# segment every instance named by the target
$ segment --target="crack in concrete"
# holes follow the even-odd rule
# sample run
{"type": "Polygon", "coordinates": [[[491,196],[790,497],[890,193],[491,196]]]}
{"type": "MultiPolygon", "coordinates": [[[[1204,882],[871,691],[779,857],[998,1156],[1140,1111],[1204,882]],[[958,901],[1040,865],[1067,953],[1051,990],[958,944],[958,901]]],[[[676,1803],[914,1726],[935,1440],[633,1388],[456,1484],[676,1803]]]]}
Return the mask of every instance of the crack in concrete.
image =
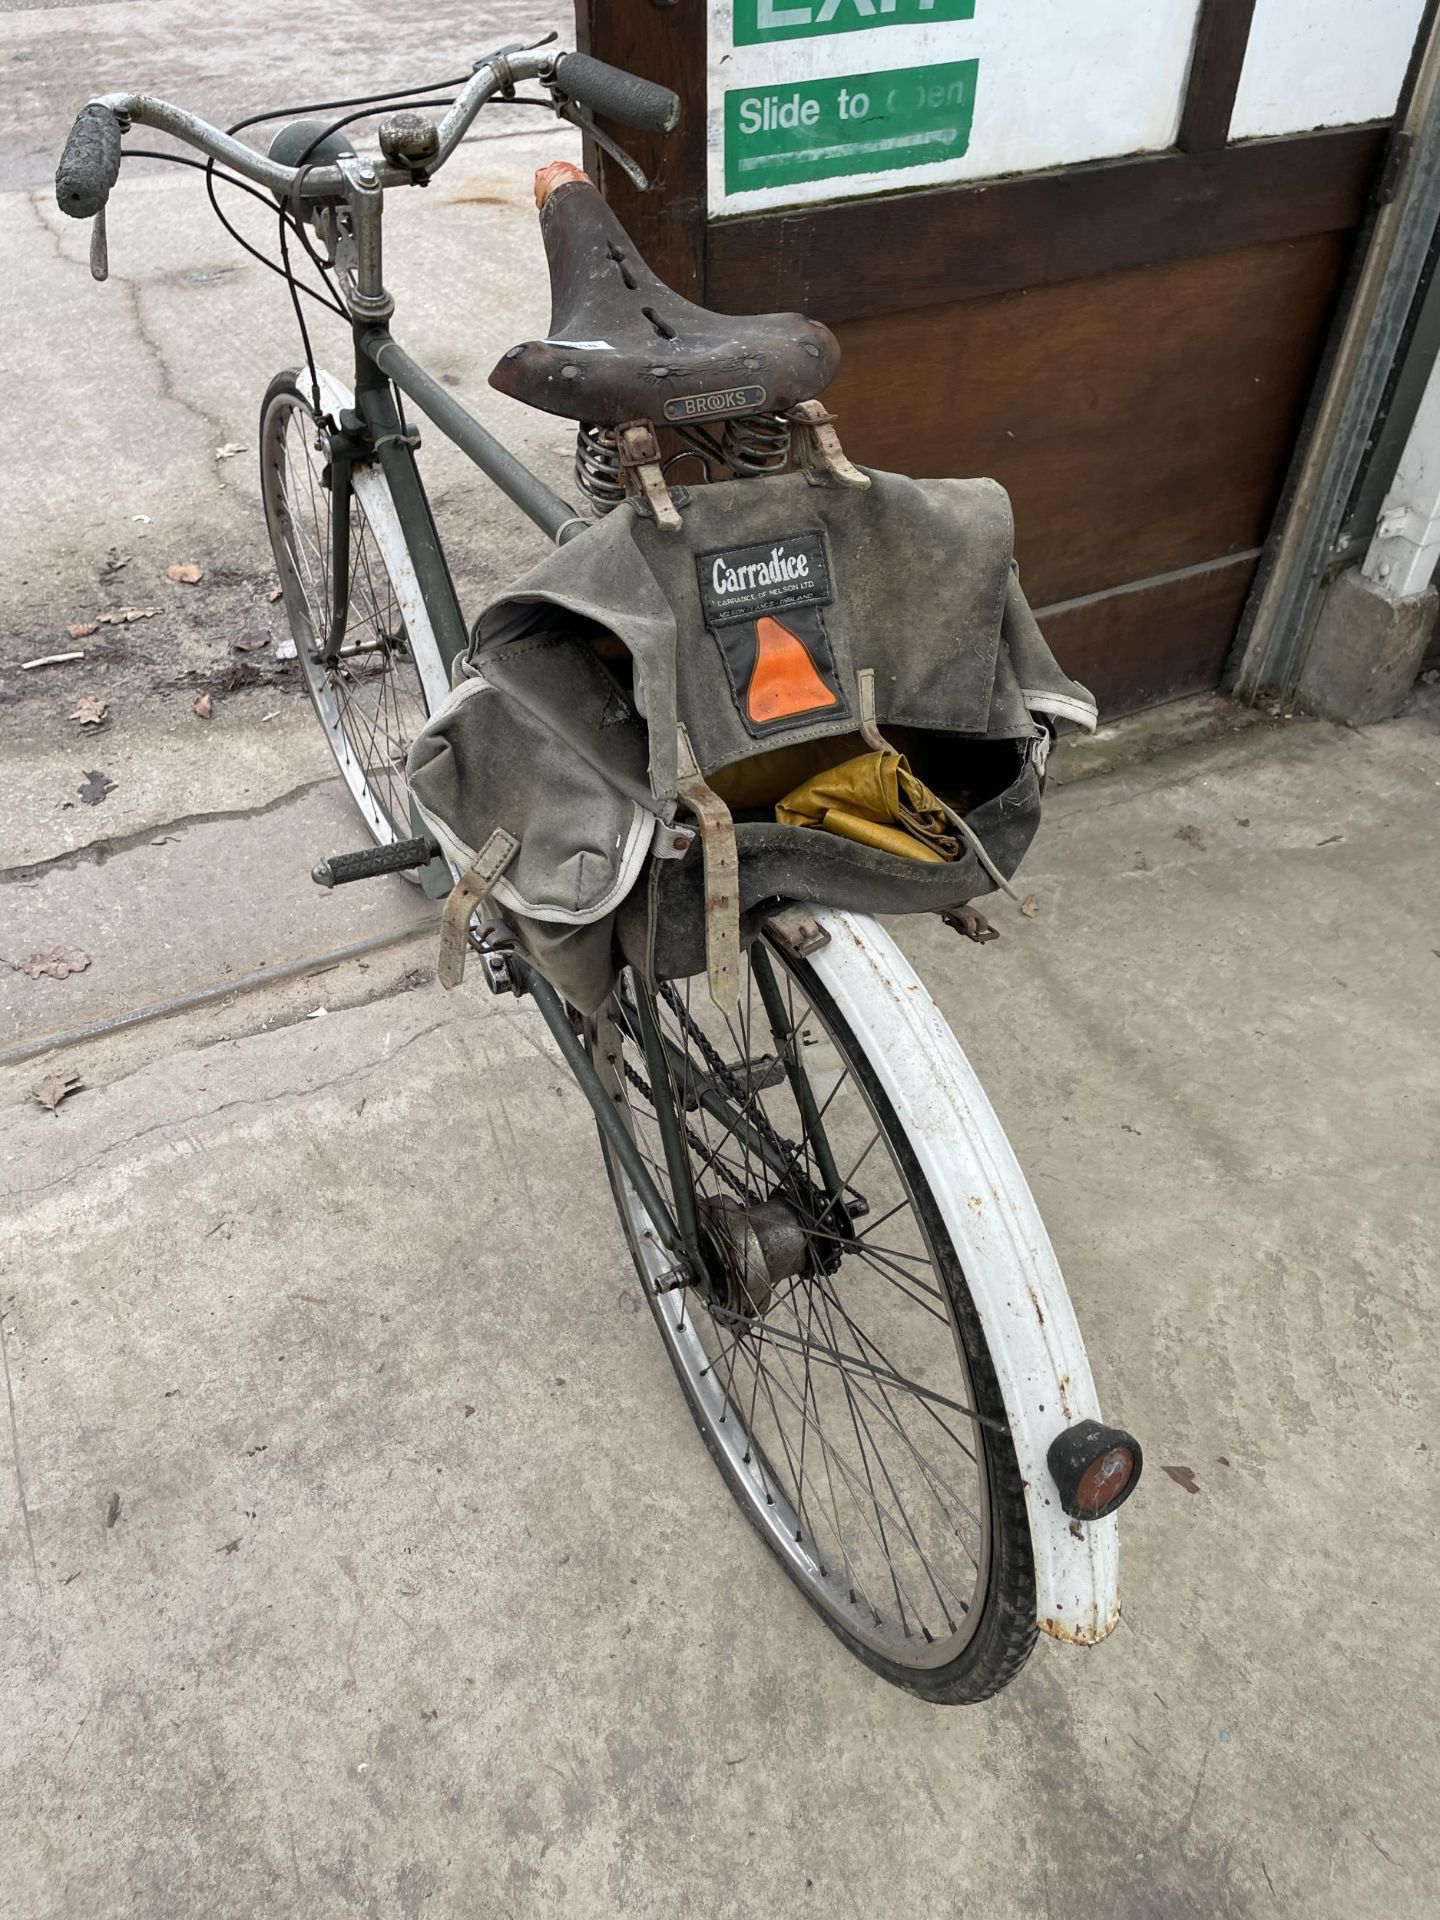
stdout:
{"type": "MultiPolygon", "coordinates": [[[[221,419],[180,392],[163,346],[154,333],[144,313],[141,301],[141,281],[117,272],[111,267],[106,284],[118,289],[126,304],[135,336],[153,366],[161,397],[202,424],[215,444],[223,444],[229,436],[221,419]]],[[[41,230],[50,241],[55,258],[62,264],[88,273],[88,263],[73,259],[64,247],[60,232],[53,227],[42,210],[40,189],[26,192],[23,197],[41,230]]],[[[224,492],[223,477],[212,463],[209,478],[224,492]]]]}
{"type": "MultiPolygon", "coordinates": [[[[111,278],[124,292],[136,337],[152,361],[162,398],[190,415],[205,427],[213,445],[224,444],[229,434],[221,418],[180,393],[163,347],[152,331],[143,311],[140,285],[136,281],[112,274],[111,278]]],[[[218,465],[211,460],[207,475],[223,494],[225,488],[218,465]]]]}
{"type": "Polygon", "coordinates": [[[44,1587],[39,1571],[24,1483],[14,1396],[8,1360],[8,1343],[5,1337],[5,1316],[0,1312],[0,1357],[3,1367],[12,1439],[12,1453],[18,1496],[30,1560],[37,1589],[43,1597],[44,1587]]]}
{"type": "Polygon", "coordinates": [[[148,844],[157,837],[202,825],[257,819],[296,802],[318,787],[337,782],[340,775],[332,773],[305,781],[268,800],[245,808],[207,810],[152,823],[124,834],[88,842],[79,847],[20,866],[0,869],[0,885],[21,883],[61,870],[84,864],[103,865],[117,855],[148,844]]]}
{"type": "MultiPolygon", "coordinates": [[[[326,1010],[331,1014],[354,1012],[389,998],[398,998],[432,983],[435,977],[432,965],[407,969],[396,978],[371,984],[353,998],[338,999],[326,1010]]],[[[213,1048],[277,1034],[310,1018],[313,1009],[306,1008],[243,1023],[233,1031],[208,1037],[194,1037],[188,1044],[189,1053],[200,1054],[213,1048]]],[[[258,1015],[263,1009],[267,990],[261,989],[251,996],[237,996],[231,1001],[221,1000],[197,1012],[241,1012],[252,1004],[258,1015]]],[[[91,1085],[94,1090],[111,1090],[156,1064],[151,1057],[91,1085]]],[[[352,962],[342,961],[294,979],[279,981],[268,991],[278,993],[289,987],[297,989],[352,962]]],[[[82,1047],[125,1038],[138,1031],[132,1028],[94,1036],[93,1040],[75,1043],[75,1052],[82,1047]]],[[[185,1018],[185,1009],[166,1018],[185,1018]]],[[[375,958],[383,958],[385,950],[379,950],[375,958]]]]}
{"type": "MultiPolygon", "coordinates": [[[[397,979],[375,983],[352,998],[345,998],[328,1007],[329,1014],[355,1011],[389,998],[397,998],[432,984],[435,978],[433,964],[409,968],[397,979]]],[[[277,1034],[310,1018],[312,1010],[294,1010],[259,1020],[235,1033],[196,1041],[191,1050],[199,1054],[221,1044],[277,1034]]],[[[341,962],[334,967],[322,967],[304,977],[307,983],[349,963],[341,962]]],[[[108,1088],[142,1069],[138,1067],[105,1083],[108,1088]]],[[[254,997],[257,1013],[264,999],[263,995],[254,997]]]]}
{"type": "Polygon", "coordinates": [[[108,1143],[100,1152],[70,1167],[52,1179],[30,1186],[18,1186],[11,1190],[17,1198],[28,1198],[46,1193],[107,1160],[117,1150],[128,1147],[153,1134],[176,1128],[189,1128],[218,1115],[237,1108],[310,1097],[356,1079],[376,1069],[389,1066],[401,1054],[432,1033],[458,1024],[452,1013],[415,1032],[381,1058],[368,1060],[328,1080],[316,1082],[297,1088],[282,1088],[236,1097],[196,1113],[159,1120],[108,1143]]]}
{"type": "Polygon", "coordinates": [[[44,236],[50,243],[53,257],[63,265],[82,265],[65,252],[60,231],[51,225],[42,209],[40,188],[24,191],[19,197],[33,215],[37,225],[44,236]]]}

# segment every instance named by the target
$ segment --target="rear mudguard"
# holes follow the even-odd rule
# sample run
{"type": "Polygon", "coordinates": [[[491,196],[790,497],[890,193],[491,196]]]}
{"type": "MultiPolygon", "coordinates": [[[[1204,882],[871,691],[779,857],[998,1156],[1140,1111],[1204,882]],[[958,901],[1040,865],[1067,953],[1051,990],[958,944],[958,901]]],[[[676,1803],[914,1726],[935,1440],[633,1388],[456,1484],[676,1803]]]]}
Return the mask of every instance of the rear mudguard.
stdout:
{"type": "Polygon", "coordinates": [[[1082,1419],[1101,1419],[1094,1383],[1073,1309],[1051,1243],[1020,1167],[983,1089],[929,993],[890,937],[870,918],[832,909],[810,909],[831,938],[808,961],[856,1035],[863,1037],[870,1062],[907,1134],[948,1228],[984,1330],[1008,1418],[1024,1487],[1034,1555],[1038,1625],[1054,1638],[1088,1646],[1106,1637],[1120,1619],[1116,1517],[1073,1523],[1063,1511],[1046,1463],[1047,1450],[1058,1433],[1082,1419]]]}

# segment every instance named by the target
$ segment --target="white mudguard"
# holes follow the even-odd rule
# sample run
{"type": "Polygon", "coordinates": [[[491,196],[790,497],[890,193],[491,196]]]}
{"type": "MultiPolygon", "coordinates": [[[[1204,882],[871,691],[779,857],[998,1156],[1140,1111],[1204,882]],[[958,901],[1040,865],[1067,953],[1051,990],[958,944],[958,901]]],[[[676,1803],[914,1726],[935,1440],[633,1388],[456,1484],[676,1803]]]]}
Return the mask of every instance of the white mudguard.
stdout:
{"type": "MultiPolygon", "coordinates": [[[[428,711],[435,712],[451,690],[390,490],[378,463],[359,463],[352,469],[351,481],[388,574],[405,622],[413,659],[421,682],[428,711]]],[[[338,421],[342,412],[354,408],[352,391],[339,379],[320,368],[317,375],[321,408],[338,421]]],[[[311,398],[310,375],[304,367],[292,371],[303,397],[311,398]]]]}
{"type": "Polygon", "coordinates": [[[1048,1635],[1080,1645],[1105,1638],[1119,1620],[1117,1520],[1072,1523],[1063,1511],[1046,1463],[1047,1450],[1058,1433],[1082,1419],[1101,1419],[1094,1383],[1074,1312],[1050,1240],[1013,1151],[974,1072],[924,985],[889,936],[870,918],[830,909],[811,909],[831,938],[808,961],[867,1051],[872,1066],[904,1127],[946,1223],[983,1327],[1008,1417],[1024,1487],[1034,1555],[1038,1624],[1048,1635]]]}

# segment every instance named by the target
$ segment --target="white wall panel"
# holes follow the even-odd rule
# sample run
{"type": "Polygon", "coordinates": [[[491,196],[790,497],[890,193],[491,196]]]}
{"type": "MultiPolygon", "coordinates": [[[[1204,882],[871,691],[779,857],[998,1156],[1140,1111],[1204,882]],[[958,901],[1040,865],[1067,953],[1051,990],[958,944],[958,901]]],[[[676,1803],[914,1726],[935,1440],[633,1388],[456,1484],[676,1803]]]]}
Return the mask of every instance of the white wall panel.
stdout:
{"type": "MultiPolygon", "coordinates": [[[[1173,142],[1193,41],[1199,0],[979,0],[971,20],[925,21],[925,0],[877,0],[874,27],[736,46],[733,41],[733,0],[709,0],[709,193],[712,212],[733,212],[950,181],[993,177],[1167,147],[1173,142]],[[782,103],[792,87],[843,77],[976,60],[973,120],[965,152],[898,169],[740,190],[732,153],[727,186],[725,94],[740,89],[765,89],[782,103]]],[[[772,0],[767,19],[796,7],[819,9],[828,0],[772,0]]],[[[844,19],[858,0],[842,0],[839,17],[844,19]]]]}
{"type": "Polygon", "coordinates": [[[1231,124],[1232,139],[1274,135],[1387,118],[1393,113],[1423,10],[1423,0],[1258,0],[1231,124]]]}

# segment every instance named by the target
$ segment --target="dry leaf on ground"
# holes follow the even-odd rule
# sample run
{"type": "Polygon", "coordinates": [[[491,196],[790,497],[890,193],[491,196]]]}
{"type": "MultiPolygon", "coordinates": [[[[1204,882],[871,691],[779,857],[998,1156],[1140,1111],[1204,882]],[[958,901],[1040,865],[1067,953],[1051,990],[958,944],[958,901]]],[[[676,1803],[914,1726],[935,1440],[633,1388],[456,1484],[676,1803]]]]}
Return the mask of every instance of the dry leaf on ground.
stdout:
{"type": "Polygon", "coordinates": [[[1039,904],[1035,895],[1027,895],[1020,904],[1020,911],[1025,917],[1032,918],[1038,914],[1039,904]]]}
{"type": "Polygon", "coordinates": [[[57,1113],[61,1102],[82,1088],[83,1082],[79,1074],[51,1076],[32,1089],[32,1097],[52,1114],[57,1113]]]}
{"type": "Polygon", "coordinates": [[[14,970],[28,974],[33,980],[47,974],[61,980],[70,974],[85,970],[90,964],[90,956],[80,949],[56,949],[46,953],[36,952],[23,962],[14,963],[14,970]]]}
{"type": "Polygon", "coordinates": [[[69,717],[79,721],[82,726],[100,726],[105,720],[108,713],[108,703],[102,697],[94,695],[86,695],[79,698],[69,717]]]}
{"type": "Polygon", "coordinates": [[[87,769],[84,784],[77,791],[83,803],[94,806],[102,803],[114,789],[115,784],[105,772],[87,769]]]}
{"type": "Polygon", "coordinates": [[[91,636],[98,631],[98,623],[94,621],[78,621],[67,625],[67,632],[69,637],[77,640],[91,636]]]}
{"type": "Polygon", "coordinates": [[[145,608],[125,608],[103,612],[96,616],[97,625],[122,625],[154,617],[158,614],[159,609],[155,607],[145,608]]]}
{"type": "Polygon", "coordinates": [[[267,630],[249,629],[242,632],[233,644],[236,652],[250,652],[264,648],[269,644],[270,636],[267,630]]]}
{"type": "Polygon", "coordinates": [[[1164,1465],[1162,1469],[1169,1477],[1189,1493],[1197,1494],[1200,1490],[1192,1469],[1187,1466],[1164,1465]]]}
{"type": "Polygon", "coordinates": [[[274,657],[277,661],[286,662],[297,659],[297,649],[292,637],[284,637],[275,646],[274,657]]]}
{"type": "Polygon", "coordinates": [[[269,591],[266,596],[267,603],[274,604],[278,602],[283,596],[283,589],[281,585],[275,584],[269,591]]]}
{"type": "Polygon", "coordinates": [[[185,584],[197,584],[203,576],[203,569],[195,563],[173,563],[166,568],[166,577],[174,583],[185,584]]]}
{"type": "Polygon", "coordinates": [[[216,461],[222,461],[227,460],[248,450],[242,443],[226,443],[215,449],[214,454],[216,461]]]}
{"type": "Polygon", "coordinates": [[[211,696],[207,693],[198,694],[193,703],[193,710],[198,717],[208,721],[213,715],[213,702],[211,696]]]}

